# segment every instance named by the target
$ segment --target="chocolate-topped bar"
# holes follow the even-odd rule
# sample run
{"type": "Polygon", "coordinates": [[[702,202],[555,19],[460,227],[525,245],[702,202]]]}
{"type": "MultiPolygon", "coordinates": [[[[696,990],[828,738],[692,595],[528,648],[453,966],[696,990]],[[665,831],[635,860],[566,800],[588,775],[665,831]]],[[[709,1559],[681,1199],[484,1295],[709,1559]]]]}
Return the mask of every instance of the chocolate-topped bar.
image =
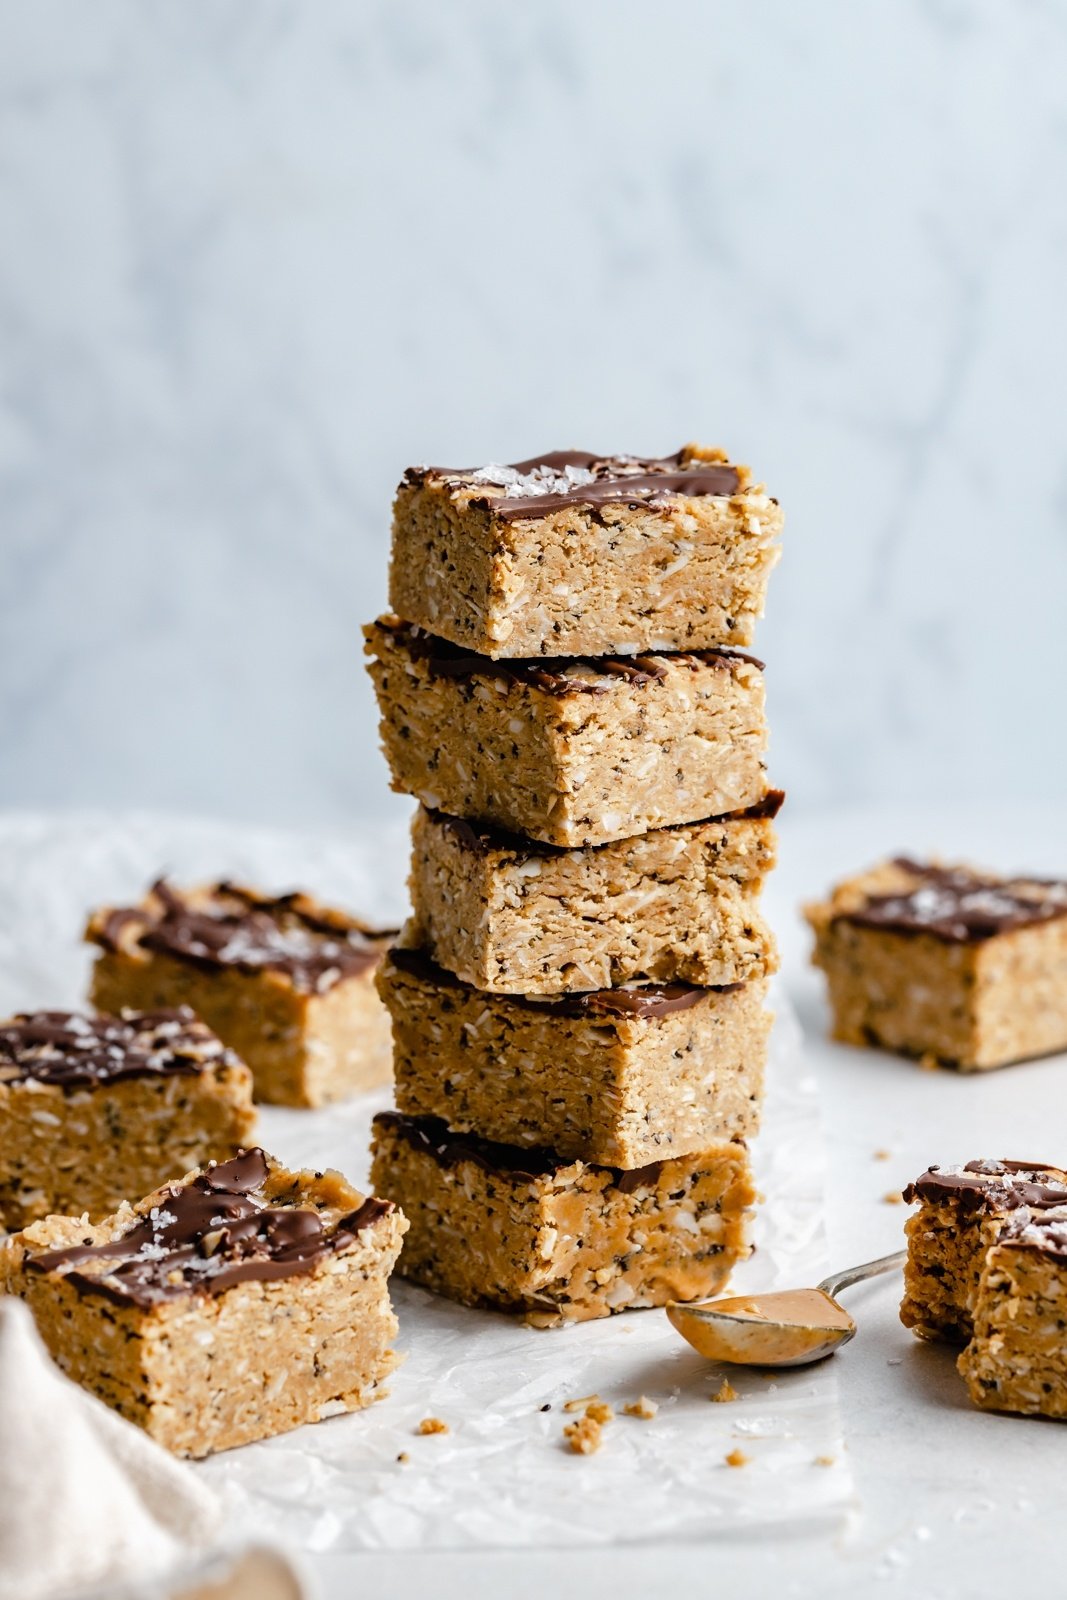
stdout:
{"type": "Polygon", "coordinates": [[[815,936],[814,963],[827,974],[836,1037],[848,1043],[877,1045],[969,1071],[985,1069],[1067,1048],[1067,882],[1036,877],[1003,878],[966,867],[917,862],[901,856],[837,885],[826,901],[806,908],[815,936]]]}
{"type": "Polygon", "coordinates": [[[555,451],[510,465],[492,463],[469,468],[419,467],[408,469],[398,489],[394,509],[390,604],[398,614],[465,649],[490,657],[603,656],[748,643],[763,606],[767,578],[777,559],[782,512],[746,467],[730,463],[723,451],[689,444],[666,458],[600,454],[578,450],[555,451]]]}
{"type": "Polygon", "coordinates": [[[953,943],[975,943],[1067,915],[1067,882],[1021,878],[1001,879],[963,867],[946,867],[899,857],[889,864],[899,882],[878,892],[865,893],[855,906],[839,908],[835,917],[863,927],[882,929],[908,936],[923,934],[953,943]]]}
{"type": "Polygon", "coordinates": [[[727,816],[660,829],[595,847],[565,850],[419,807],[414,820],[410,888],[414,912],[402,942],[424,947],[438,963],[478,989],[498,994],[551,994],[648,980],[718,987],[766,976],[777,964],[776,944],[760,912],[759,896],[777,851],[773,818],[783,797],[773,790],[762,803],[727,816]]]}
{"type": "Polygon", "coordinates": [[[706,1297],[723,1287],[736,1261],[747,1252],[747,1223],[755,1196],[744,1143],[722,1141],[696,1154],[653,1161],[632,1171],[568,1160],[558,1149],[503,1144],[485,1136],[458,1133],[437,1117],[410,1117],[396,1112],[375,1117],[372,1177],[376,1192],[402,1201],[411,1224],[397,1270],[404,1276],[460,1302],[506,1310],[539,1327],[586,1320],[631,1308],[706,1297]]]}
{"type": "Polygon", "coordinates": [[[901,1320],[921,1337],[963,1342],[971,1337],[981,1276],[989,1250],[1001,1239],[1006,1227],[1067,1207],[1067,1172],[1055,1167],[1031,1162],[981,1159],[958,1166],[932,1166],[903,1192],[905,1201],[920,1206],[907,1222],[908,1252],[901,1320]]]}
{"type": "Polygon", "coordinates": [[[373,974],[394,930],[376,930],[348,914],[300,893],[273,896],[227,881],[182,891],[161,878],[138,906],[100,909],[90,918],[85,937],[101,950],[93,970],[91,999],[103,1009],[188,1005],[243,1057],[253,1071],[257,1099],[290,1105],[318,1105],[381,1083],[388,1075],[388,1029],[374,991],[373,974]]]}
{"type": "Polygon", "coordinates": [[[389,1345],[396,1329],[386,1285],[406,1224],[391,1201],[363,1197],[337,1173],[289,1172],[258,1147],[169,1182],[135,1205],[124,1204],[98,1225],[63,1215],[32,1224],[0,1248],[0,1290],[20,1295],[32,1309],[45,1342],[67,1373],[178,1454],[200,1456],[365,1405],[381,1395],[380,1383],[396,1363],[389,1345]]]}
{"type": "Polygon", "coordinates": [[[114,1210],[129,1192],[141,1193],[209,1158],[226,1158],[247,1143],[255,1122],[249,1069],[187,1007],[142,1013],[127,1011],[120,1016],[52,1011],[18,1015],[0,1023],[0,1228],[16,1229],[51,1212],[85,1212],[96,1218],[114,1210]]]}
{"type": "Polygon", "coordinates": [[[395,789],[417,796],[427,807],[561,847],[593,845],[744,809],[766,797],[764,695],[761,663],[743,652],[721,649],[606,660],[554,659],[549,665],[460,656],[451,647],[396,617],[384,617],[364,630],[381,716],[381,734],[395,789]]]}
{"type": "Polygon", "coordinates": [[[379,989],[392,1018],[396,1104],[405,1114],[444,1116],[455,1130],[471,1130],[516,1147],[550,1144],[565,1158],[632,1168],[666,1155],[684,1155],[757,1132],[771,1015],[765,1008],[766,984],[760,980],[718,988],[653,983],[547,996],[492,995],[477,991],[435,964],[422,950],[395,949],[379,969],[379,989]]]}

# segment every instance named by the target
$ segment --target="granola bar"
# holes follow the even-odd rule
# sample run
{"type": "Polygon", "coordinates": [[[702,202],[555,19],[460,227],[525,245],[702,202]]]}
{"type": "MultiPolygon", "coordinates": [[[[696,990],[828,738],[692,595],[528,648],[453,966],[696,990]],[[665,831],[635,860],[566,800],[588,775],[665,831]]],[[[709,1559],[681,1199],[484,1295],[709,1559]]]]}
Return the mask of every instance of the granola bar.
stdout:
{"type": "Polygon", "coordinates": [[[246,1144],[255,1122],[249,1069],[187,1008],[147,1013],[126,1012],[120,1017],[62,1012],[23,1013],[0,1023],[0,1228],[14,1230],[53,1212],[84,1212],[96,1218],[114,1211],[128,1192],[142,1193],[208,1159],[229,1157],[246,1144]]]}
{"type": "Polygon", "coordinates": [[[731,464],[723,451],[690,444],[669,457],[600,456],[579,450],[554,452],[512,465],[462,469],[423,467],[409,469],[398,489],[394,514],[389,603],[397,613],[460,646],[483,655],[516,657],[687,649],[750,641],[755,621],[762,614],[767,578],[777,559],[782,512],[746,467],[731,464]]]}
{"type": "Polygon", "coordinates": [[[1000,1160],[974,1160],[963,1166],[932,1167],[904,1191],[905,1202],[920,1204],[905,1226],[909,1246],[900,1319],[922,1338],[964,1342],[972,1336],[980,1280],[988,1254],[1008,1225],[1048,1209],[1067,1205],[1067,1172],[1051,1166],[1000,1160]]]}
{"type": "Polygon", "coordinates": [[[965,867],[947,867],[898,858],[838,885],[826,902],[807,907],[806,915],[815,933],[814,962],[828,977],[834,1036],[850,1044],[873,1045],[929,1058],[964,1071],[982,1070],[1067,1048],[1067,883],[1033,878],[1001,878],[965,867]]]}
{"type": "Polygon", "coordinates": [[[652,831],[599,846],[562,850],[419,807],[414,820],[410,888],[414,910],[402,942],[425,947],[434,960],[477,988],[493,993],[546,994],[606,987],[643,979],[714,987],[761,977],[777,968],[776,948],[758,906],[765,875],[776,860],[773,818],[784,796],[773,790],[757,805],[729,816],[652,831]]]}
{"type": "Polygon", "coordinates": [[[257,1147],[225,1163],[209,1164],[94,1225],[82,1218],[55,1216],[33,1224],[0,1247],[0,1290],[21,1296],[32,1310],[45,1343],[65,1372],[178,1455],[199,1457],[370,1404],[397,1360],[389,1346],[397,1329],[386,1284],[404,1232],[404,1216],[389,1200],[365,1199],[337,1173],[290,1172],[257,1147]]]}
{"type": "Polygon", "coordinates": [[[426,806],[561,846],[596,844],[747,808],[766,796],[763,664],[736,650],[540,661],[496,661],[469,655],[395,618],[386,617],[364,630],[381,714],[381,732],[395,790],[416,795],[426,806]]]}
{"type": "Polygon", "coordinates": [[[90,917],[85,937],[101,949],[92,976],[91,999],[101,1010],[190,1006],[253,1070],[256,1099],[292,1106],[316,1106],[388,1081],[390,1060],[388,1022],[374,988],[374,970],[395,931],[375,929],[302,893],[273,897],[227,881],[183,891],[160,879],[138,907],[102,908],[90,917]]]}
{"type": "Polygon", "coordinates": [[[403,1113],[443,1117],[454,1130],[474,1130],[497,1142],[523,1147],[551,1145],[560,1157],[635,1169],[661,1157],[701,1152],[722,1141],[750,1137],[758,1130],[770,1013],[764,1008],[765,982],[715,989],[656,984],[614,988],[553,998],[486,995],[462,983],[416,950],[395,949],[380,968],[379,987],[393,1021],[396,1104],[403,1113]]]}
{"type": "Polygon", "coordinates": [[[377,1192],[402,1200],[411,1225],[398,1266],[401,1275],[462,1303],[506,1309],[539,1328],[592,1319],[627,1309],[704,1298],[722,1288],[737,1260],[747,1252],[746,1226],[755,1196],[745,1145],[725,1142],[701,1153],[657,1162],[632,1172],[565,1160],[549,1149],[519,1149],[454,1131],[433,1117],[410,1118],[391,1111],[375,1117],[372,1178],[377,1192]]]}

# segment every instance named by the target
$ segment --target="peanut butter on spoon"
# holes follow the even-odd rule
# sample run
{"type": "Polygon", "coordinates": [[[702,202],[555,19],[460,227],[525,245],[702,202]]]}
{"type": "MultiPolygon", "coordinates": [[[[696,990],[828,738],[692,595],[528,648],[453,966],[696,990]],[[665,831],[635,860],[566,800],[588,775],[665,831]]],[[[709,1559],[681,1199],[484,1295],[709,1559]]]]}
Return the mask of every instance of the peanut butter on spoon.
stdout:
{"type": "Polygon", "coordinates": [[[907,1252],[898,1252],[829,1277],[815,1288],[773,1292],[760,1295],[728,1297],[698,1304],[669,1303],[666,1312],[673,1326],[694,1349],[710,1360],[732,1364],[771,1367],[802,1366],[826,1358],[856,1334],[856,1322],[835,1297],[842,1289],[871,1277],[903,1266],[907,1252]]]}

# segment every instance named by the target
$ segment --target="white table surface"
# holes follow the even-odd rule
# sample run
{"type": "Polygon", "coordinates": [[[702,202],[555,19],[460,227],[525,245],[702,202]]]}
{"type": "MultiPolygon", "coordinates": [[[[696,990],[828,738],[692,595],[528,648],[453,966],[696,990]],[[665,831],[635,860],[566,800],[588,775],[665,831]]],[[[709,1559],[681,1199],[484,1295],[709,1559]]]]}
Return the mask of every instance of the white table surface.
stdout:
{"type": "MultiPolygon", "coordinates": [[[[372,1554],[315,1558],[309,1566],[324,1600],[347,1600],[355,1593],[385,1595],[391,1600],[471,1600],[472,1595],[541,1600],[548,1594],[660,1596],[682,1584],[758,1598],[906,1593],[910,1600],[950,1600],[1043,1581],[1054,1594],[1065,1541],[1061,1503],[1067,1432],[1045,1421],[982,1415],[970,1407],[950,1350],[919,1344],[898,1322],[899,1278],[854,1288],[848,1300],[860,1323],[860,1336],[837,1357],[846,1440],[862,1504],[850,1524],[836,1533],[749,1543],[652,1544],[583,1551],[372,1554]]],[[[803,1022],[808,1050],[820,1080],[829,1159],[828,1222],[833,1261],[844,1266],[900,1247],[905,1210],[883,1198],[930,1164],[987,1155],[1065,1161],[1067,1157],[1067,1060],[1061,1057],[977,1077],[925,1072],[904,1060],[826,1043],[825,1013],[818,977],[806,968],[807,938],[795,908],[840,875],[887,853],[932,851],[1001,868],[1067,873],[1065,814],[1043,805],[1022,814],[975,806],[962,815],[949,805],[922,810],[855,813],[782,821],[781,865],[767,899],[782,947],[785,982],[803,1022]]]]}

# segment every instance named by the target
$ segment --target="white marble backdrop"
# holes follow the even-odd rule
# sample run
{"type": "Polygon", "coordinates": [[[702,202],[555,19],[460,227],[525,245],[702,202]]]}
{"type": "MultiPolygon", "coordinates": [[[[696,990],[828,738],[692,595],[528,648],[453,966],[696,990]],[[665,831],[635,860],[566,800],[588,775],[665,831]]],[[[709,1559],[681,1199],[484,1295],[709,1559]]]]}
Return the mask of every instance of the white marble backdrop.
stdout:
{"type": "Polygon", "coordinates": [[[1067,6],[1054,0],[817,0],[581,0],[201,0],[0,0],[0,805],[150,806],[311,824],[381,816],[391,808],[359,656],[358,624],[382,606],[389,494],[408,460],[508,459],[565,443],[660,452],[696,435],[751,459],[788,510],[788,548],[760,639],[773,690],[774,770],[799,807],[972,793],[1001,800],[1064,793],[1067,765],[1059,708],[1067,649],[1067,456],[1062,397],[1067,354],[1067,6]]]}

